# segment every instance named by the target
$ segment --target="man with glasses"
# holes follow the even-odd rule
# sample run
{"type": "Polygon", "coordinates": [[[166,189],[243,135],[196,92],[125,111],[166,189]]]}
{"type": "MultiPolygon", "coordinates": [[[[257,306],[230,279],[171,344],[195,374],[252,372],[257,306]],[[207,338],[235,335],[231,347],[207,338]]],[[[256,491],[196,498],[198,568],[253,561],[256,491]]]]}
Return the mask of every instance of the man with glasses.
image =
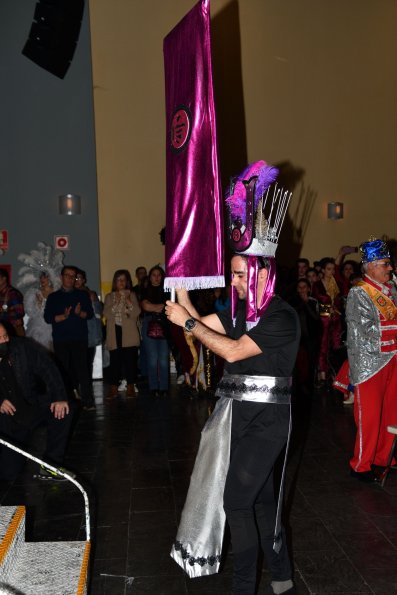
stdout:
{"type": "Polygon", "coordinates": [[[54,351],[66,375],[65,380],[68,390],[71,396],[75,387],[79,385],[83,408],[86,412],[95,410],[95,406],[90,385],[87,364],[88,337],[87,320],[93,318],[93,310],[89,294],[85,291],[75,288],[77,269],[71,266],[64,266],[61,272],[62,287],[48,296],[44,314],[45,321],[52,325],[52,331],[54,351]]]}
{"type": "Polygon", "coordinates": [[[350,371],[350,383],[355,386],[354,412],[357,432],[353,457],[350,462],[352,476],[362,481],[369,482],[377,481],[386,464],[393,438],[387,430],[388,425],[397,424],[397,307],[392,295],[390,285],[390,277],[392,269],[388,247],[383,241],[372,238],[360,246],[363,280],[351,289],[348,296],[346,310],[348,355],[350,371]]]}

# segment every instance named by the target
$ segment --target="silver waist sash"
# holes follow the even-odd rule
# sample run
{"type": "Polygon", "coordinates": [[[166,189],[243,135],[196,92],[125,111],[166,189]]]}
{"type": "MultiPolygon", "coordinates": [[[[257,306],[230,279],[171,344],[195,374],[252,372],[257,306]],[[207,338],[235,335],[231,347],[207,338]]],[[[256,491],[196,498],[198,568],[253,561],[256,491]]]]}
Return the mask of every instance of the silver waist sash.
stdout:
{"type": "Polygon", "coordinates": [[[248,401],[262,403],[267,403],[290,404],[291,382],[291,377],[285,377],[253,376],[224,374],[216,390],[216,396],[221,397],[226,397],[242,401],[248,401]]]}
{"type": "MultiPolygon", "coordinates": [[[[171,556],[191,578],[214,574],[219,571],[225,524],[225,514],[223,506],[223,497],[226,478],[229,467],[233,399],[263,403],[290,404],[291,378],[237,375],[224,374],[215,394],[220,398],[202,431],[200,443],[191,479],[176,538],[171,551],[171,556]]],[[[274,550],[278,552],[281,547],[281,507],[286,461],[285,455],[276,518],[274,550]]],[[[291,425],[291,418],[287,442],[288,448],[291,425]]]]}

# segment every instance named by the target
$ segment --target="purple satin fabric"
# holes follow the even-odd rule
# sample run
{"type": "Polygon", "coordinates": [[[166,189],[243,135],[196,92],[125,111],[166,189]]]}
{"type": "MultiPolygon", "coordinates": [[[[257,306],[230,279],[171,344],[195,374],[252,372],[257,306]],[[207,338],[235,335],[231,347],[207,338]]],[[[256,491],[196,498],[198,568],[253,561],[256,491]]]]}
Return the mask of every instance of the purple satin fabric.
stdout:
{"type": "MultiPolygon", "coordinates": [[[[268,257],[269,264],[270,266],[266,283],[263,293],[261,297],[259,307],[257,305],[257,296],[258,264],[257,257],[253,256],[247,256],[247,287],[246,310],[246,317],[247,327],[251,328],[257,324],[260,318],[266,310],[271,299],[274,295],[276,279],[276,264],[274,257],[268,257]]],[[[238,295],[236,289],[232,286],[231,297],[231,308],[233,321],[235,320],[237,312],[238,295]]]]}
{"type": "Polygon", "coordinates": [[[165,288],[182,287],[189,289],[224,286],[223,249],[223,229],[221,191],[219,174],[211,57],[209,0],[201,0],[193,8],[164,39],[166,114],[166,269],[165,288]],[[190,122],[186,114],[191,116],[190,122]]]}

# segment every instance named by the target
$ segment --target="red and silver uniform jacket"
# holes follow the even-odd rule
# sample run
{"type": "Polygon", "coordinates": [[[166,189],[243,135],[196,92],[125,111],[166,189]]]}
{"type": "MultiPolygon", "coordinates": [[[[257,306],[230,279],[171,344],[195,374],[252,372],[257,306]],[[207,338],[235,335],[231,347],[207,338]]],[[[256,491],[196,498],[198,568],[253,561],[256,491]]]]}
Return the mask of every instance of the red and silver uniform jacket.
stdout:
{"type": "MultiPolygon", "coordinates": [[[[374,301],[363,287],[357,286],[351,289],[348,295],[346,309],[347,333],[347,346],[350,371],[350,382],[355,385],[364,382],[373,376],[389,362],[397,352],[397,308],[395,308],[395,314],[393,318],[386,314],[382,313],[382,308],[377,307],[374,301]]],[[[378,293],[380,303],[382,303],[382,294],[391,300],[391,293],[389,288],[365,276],[364,281],[378,293]]]]}

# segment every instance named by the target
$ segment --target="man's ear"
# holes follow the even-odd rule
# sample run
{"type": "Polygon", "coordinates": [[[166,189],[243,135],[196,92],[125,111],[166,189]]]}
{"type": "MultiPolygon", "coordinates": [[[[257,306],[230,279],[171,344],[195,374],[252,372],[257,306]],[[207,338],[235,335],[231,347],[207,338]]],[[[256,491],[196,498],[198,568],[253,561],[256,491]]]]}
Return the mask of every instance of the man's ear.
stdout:
{"type": "Polygon", "coordinates": [[[262,282],[266,281],[266,280],[268,276],[268,270],[265,268],[263,268],[259,270],[258,275],[258,281],[262,281],[262,282]]]}

